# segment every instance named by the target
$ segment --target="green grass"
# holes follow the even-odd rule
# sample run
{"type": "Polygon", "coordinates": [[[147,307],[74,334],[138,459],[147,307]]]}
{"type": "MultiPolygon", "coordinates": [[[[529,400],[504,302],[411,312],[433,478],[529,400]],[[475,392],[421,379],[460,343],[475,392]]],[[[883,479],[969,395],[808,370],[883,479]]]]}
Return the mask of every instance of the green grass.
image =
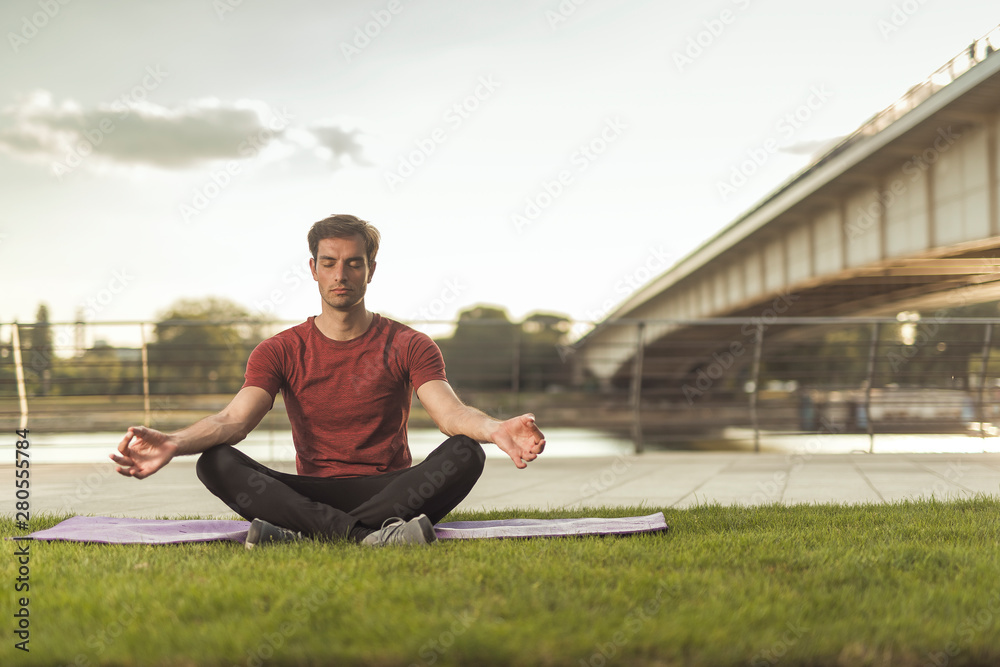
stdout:
{"type": "MultiPolygon", "coordinates": [[[[1,665],[606,665],[1000,665],[1000,499],[854,506],[826,505],[743,508],[712,506],[665,511],[670,532],[626,537],[443,542],[428,548],[369,550],[346,544],[301,543],[247,551],[233,542],[163,546],[30,543],[30,654],[15,650],[13,634],[5,630],[0,656],[1,665]]],[[[621,516],[650,513],[646,507],[515,513],[519,516],[621,516]]],[[[1,581],[10,602],[16,573],[13,543],[8,542],[1,581]]],[[[461,513],[449,519],[505,518],[511,513],[461,513]]],[[[49,527],[65,517],[36,518],[32,529],[49,527]]],[[[3,536],[19,534],[9,517],[0,521],[3,536]]]]}

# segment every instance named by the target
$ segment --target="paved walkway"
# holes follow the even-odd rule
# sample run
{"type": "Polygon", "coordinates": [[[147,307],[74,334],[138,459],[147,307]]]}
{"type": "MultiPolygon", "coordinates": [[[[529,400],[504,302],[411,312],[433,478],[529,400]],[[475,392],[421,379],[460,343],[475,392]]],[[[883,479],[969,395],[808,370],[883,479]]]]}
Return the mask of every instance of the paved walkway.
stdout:
{"type": "MultiPolygon", "coordinates": [[[[1000,454],[840,454],[794,455],[767,453],[695,452],[655,452],[612,458],[541,458],[522,471],[505,459],[488,459],[483,477],[459,509],[468,510],[527,508],[551,509],[596,506],[688,507],[703,504],[743,505],[775,503],[883,503],[922,498],[953,499],[985,494],[1000,497],[1000,454]]],[[[31,512],[47,512],[156,518],[186,516],[231,517],[231,511],[202,487],[194,472],[194,459],[179,459],[145,481],[120,477],[109,463],[36,465],[31,468],[31,512]]],[[[7,479],[8,489],[0,492],[0,513],[12,515],[14,508],[13,466],[5,465],[0,479],[7,479]]],[[[292,463],[277,463],[272,467],[294,472],[292,463]]]]}

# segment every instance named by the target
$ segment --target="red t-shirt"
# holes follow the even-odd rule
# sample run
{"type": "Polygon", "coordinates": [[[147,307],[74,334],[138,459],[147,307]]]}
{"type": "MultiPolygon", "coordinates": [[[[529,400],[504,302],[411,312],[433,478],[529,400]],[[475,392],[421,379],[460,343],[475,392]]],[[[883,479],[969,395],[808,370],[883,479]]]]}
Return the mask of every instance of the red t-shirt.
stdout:
{"type": "Polygon", "coordinates": [[[375,314],[368,330],[360,337],[347,341],[336,341],[328,338],[316,327],[313,317],[260,343],[249,357],[244,386],[261,387],[273,397],[281,390],[291,426],[298,474],[314,476],[363,476],[407,468],[412,462],[406,431],[412,391],[431,380],[446,380],[443,358],[437,345],[428,336],[402,324],[375,314]]]}

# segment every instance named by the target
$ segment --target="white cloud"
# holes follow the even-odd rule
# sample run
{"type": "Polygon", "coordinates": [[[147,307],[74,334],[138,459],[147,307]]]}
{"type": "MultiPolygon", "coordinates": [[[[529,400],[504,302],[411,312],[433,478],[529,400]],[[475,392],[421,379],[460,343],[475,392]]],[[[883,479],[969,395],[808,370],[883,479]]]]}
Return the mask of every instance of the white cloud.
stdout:
{"type": "MultiPolygon", "coordinates": [[[[257,100],[222,101],[215,99],[202,99],[171,107],[124,98],[87,109],[72,99],[57,104],[48,91],[36,91],[18,99],[0,112],[0,150],[22,159],[50,164],[58,175],[82,165],[100,166],[110,164],[130,166],[144,165],[171,170],[184,169],[213,161],[256,158],[271,144],[284,144],[285,150],[301,150],[301,142],[287,136],[294,120],[286,110],[276,110],[257,100]]],[[[347,131],[331,123],[297,132],[314,135],[314,145],[322,146],[337,166],[347,156],[355,164],[366,164],[356,130],[347,131]]]]}
{"type": "Polygon", "coordinates": [[[327,122],[320,124],[313,125],[309,129],[323,155],[327,157],[337,165],[344,163],[343,158],[347,157],[355,164],[361,166],[372,166],[364,154],[364,149],[359,140],[363,134],[358,129],[348,130],[331,123],[327,122]]]}

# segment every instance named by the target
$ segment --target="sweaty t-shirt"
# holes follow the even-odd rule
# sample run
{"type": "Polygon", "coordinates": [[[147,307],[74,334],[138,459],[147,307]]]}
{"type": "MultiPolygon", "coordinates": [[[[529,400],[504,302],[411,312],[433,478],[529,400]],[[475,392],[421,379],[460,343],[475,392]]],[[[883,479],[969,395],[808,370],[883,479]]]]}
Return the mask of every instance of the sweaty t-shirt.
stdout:
{"type": "Polygon", "coordinates": [[[360,337],[347,341],[336,341],[328,338],[316,327],[313,317],[260,343],[249,357],[244,386],[261,387],[273,397],[281,390],[291,426],[298,474],[314,476],[363,476],[407,468],[412,464],[406,433],[412,391],[431,380],[446,380],[443,358],[438,347],[428,336],[402,324],[375,314],[368,330],[360,337]]]}

